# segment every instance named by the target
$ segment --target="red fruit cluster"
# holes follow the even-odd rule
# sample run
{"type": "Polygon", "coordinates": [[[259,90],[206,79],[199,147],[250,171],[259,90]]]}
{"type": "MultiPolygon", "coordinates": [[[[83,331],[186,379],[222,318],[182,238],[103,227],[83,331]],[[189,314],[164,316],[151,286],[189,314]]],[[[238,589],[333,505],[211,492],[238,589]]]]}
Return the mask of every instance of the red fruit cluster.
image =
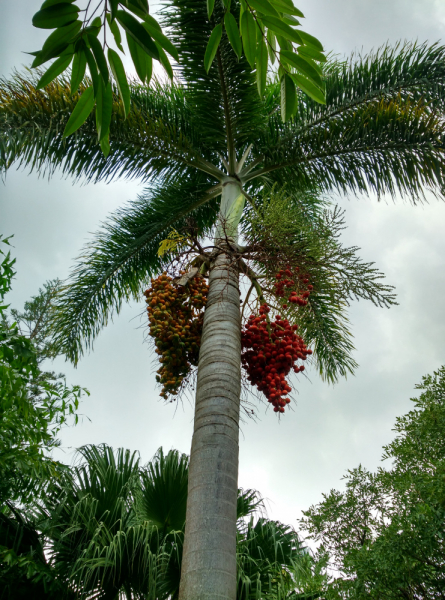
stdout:
{"type": "Polygon", "coordinates": [[[156,346],[156,353],[160,355],[159,361],[162,365],[157,372],[156,380],[163,385],[160,395],[165,399],[168,394],[176,395],[185,377],[189,374],[191,367],[198,364],[199,351],[201,340],[203,317],[202,309],[206,306],[208,287],[202,276],[195,277],[185,286],[174,286],[172,278],[164,273],[157,278],[151,280],[151,287],[145,292],[150,328],[150,335],[154,338],[156,346]]]}
{"type": "Polygon", "coordinates": [[[283,413],[290,400],[287,395],[292,389],[285,379],[291,369],[296,373],[304,370],[304,364],[298,367],[296,363],[299,359],[303,361],[313,352],[306,347],[302,338],[296,334],[298,326],[289,324],[288,319],[282,319],[279,314],[269,325],[266,314],[271,310],[266,304],[262,304],[258,316],[251,315],[242,333],[242,364],[248,375],[248,380],[262,392],[273,406],[275,412],[283,413]]]}
{"type": "Polygon", "coordinates": [[[287,302],[301,306],[306,306],[308,302],[307,298],[309,297],[310,293],[313,289],[313,286],[309,284],[309,275],[299,273],[299,267],[295,268],[293,274],[289,266],[280,270],[276,275],[276,280],[274,284],[276,296],[282,298],[286,299],[284,304],[282,305],[285,310],[288,307],[287,302]],[[303,287],[307,289],[302,289],[303,287]]]}

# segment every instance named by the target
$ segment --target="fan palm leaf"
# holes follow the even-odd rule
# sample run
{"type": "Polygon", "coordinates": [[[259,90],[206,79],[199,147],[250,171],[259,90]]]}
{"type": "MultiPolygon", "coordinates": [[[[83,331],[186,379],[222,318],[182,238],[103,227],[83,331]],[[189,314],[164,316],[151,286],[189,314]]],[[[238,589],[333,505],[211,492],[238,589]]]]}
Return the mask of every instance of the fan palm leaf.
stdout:
{"type": "MultiPolygon", "coordinates": [[[[54,483],[42,510],[39,526],[50,541],[50,562],[58,576],[80,597],[114,600],[120,594],[129,599],[162,600],[167,597],[177,598],[180,579],[187,494],[188,468],[189,457],[173,449],[165,454],[161,447],[146,466],[141,467],[138,455],[122,449],[115,450],[105,445],[96,446],[90,445],[79,449],[81,463],[72,468],[63,481],[54,483]]],[[[264,513],[264,501],[257,490],[238,490],[238,528],[239,600],[249,598],[248,589],[262,589],[261,597],[274,598],[277,585],[289,586],[291,579],[289,575],[302,556],[301,544],[296,533],[290,528],[256,515],[264,513]]]]}

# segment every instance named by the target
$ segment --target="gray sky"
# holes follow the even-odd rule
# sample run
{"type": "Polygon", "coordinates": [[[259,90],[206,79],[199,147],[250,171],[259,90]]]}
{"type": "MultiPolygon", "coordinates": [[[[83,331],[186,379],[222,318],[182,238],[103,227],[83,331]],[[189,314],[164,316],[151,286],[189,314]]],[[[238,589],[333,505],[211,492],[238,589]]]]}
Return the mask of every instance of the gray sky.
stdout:
{"type": "MultiPolygon", "coordinates": [[[[308,371],[308,378],[298,382],[299,394],[293,412],[286,412],[280,423],[260,406],[258,423],[248,422],[242,425],[240,460],[240,486],[258,488],[269,500],[269,516],[295,526],[301,510],[320,500],[322,493],[342,485],[341,478],[345,470],[361,464],[374,470],[380,461],[381,446],[391,440],[394,418],[410,409],[415,383],[445,362],[445,312],[443,299],[445,290],[445,205],[432,198],[427,205],[415,207],[401,201],[377,202],[375,198],[339,198],[346,212],[345,244],[361,246],[361,258],[375,262],[397,289],[399,306],[386,310],[365,302],[353,303],[350,312],[351,328],[355,336],[355,358],[360,366],[355,376],[332,387],[320,381],[315,372],[308,371]]],[[[153,372],[153,356],[143,342],[145,319],[139,319],[144,307],[143,301],[127,306],[99,336],[93,352],[82,360],[77,371],[60,359],[54,368],[66,372],[69,381],[87,387],[92,394],[80,406],[85,417],[77,427],[63,431],[64,460],[71,461],[72,449],[86,443],[103,443],[140,450],[143,460],[148,460],[160,445],[189,453],[192,432],[193,406],[164,404],[158,399],[153,372]]],[[[84,243],[111,211],[137,195],[142,188],[137,182],[73,186],[72,182],[55,176],[51,181],[11,169],[4,185],[0,183],[0,233],[13,234],[18,274],[10,300],[18,308],[49,278],[65,278],[84,243]]],[[[403,39],[436,42],[445,36],[445,4],[437,0],[301,0],[295,4],[306,14],[305,29],[320,38],[328,51],[343,55],[403,39]]],[[[31,17],[41,4],[34,0],[21,0],[13,3],[0,0],[0,74],[9,76],[14,66],[29,64],[23,52],[37,49],[46,35],[31,26],[31,17]]]]}

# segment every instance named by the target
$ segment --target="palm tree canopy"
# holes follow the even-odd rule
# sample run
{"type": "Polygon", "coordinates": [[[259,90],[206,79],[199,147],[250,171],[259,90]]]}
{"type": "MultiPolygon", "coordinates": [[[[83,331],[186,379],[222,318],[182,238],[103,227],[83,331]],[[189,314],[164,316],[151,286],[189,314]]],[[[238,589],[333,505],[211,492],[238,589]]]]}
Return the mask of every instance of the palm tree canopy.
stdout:
{"type": "MultiPolygon", "coordinates": [[[[61,137],[74,102],[67,81],[62,79],[37,92],[35,82],[18,75],[0,84],[0,167],[6,168],[15,163],[44,173],[60,168],[65,175],[96,181],[128,176],[151,184],[137,200],[114,214],[83,253],[61,298],[57,324],[59,346],[74,363],[114,313],[119,311],[123,301],[140,297],[142,287],[163,268],[169,256],[160,259],[156,250],[173,227],[179,229],[192,218],[201,236],[209,234],[218,216],[218,197],[224,177],[236,175],[256,203],[256,194],[267,185],[287,183],[294,191],[317,190],[318,199],[309,193],[305,201],[307,214],[320,215],[324,207],[318,194],[327,192],[403,195],[414,203],[424,200],[425,189],[443,197],[444,152],[445,46],[408,43],[342,62],[329,62],[325,69],[326,105],[319,105],[300,91],[297,112],[293,120],[283,123],[279,114],[280,82],[272,75],[263,98],[259,99],[254,75],[244,58],[238,60],[224,34],[218,52],[208,74],[203,67],[203,55],[214,24],[208,20],[205,0],[171,0],[163,12],[164,24],[181,55],[175,84],[154,83],[149,88],[132,83],[132,111],[126,120],[116,93],[110,134],[111,153],[105,159],[96,138],[94,115],[71,137],[61,137]]],[[[353,369],[354,365],[346,356],[351,348],[346,331],[336,332],[334,323],[329,323],[329,305],[324,305],[317,313],[322,329],[346,341],[346,346],[328,356],[333,341],[324,343],[320,368],[333,379],[353,369]]],[[[216,7],[213,19],[221,18],[216,7]]]]}
{"type": "MultiPolygon", "coordinates": [[[[79,451],[80,461],[62,481],[55,482],[41,509],[39,525],[49,542],[50,563],[62,581],[71,589],[96,598],[115,598],[120,592],[124,597],[161,599],[169,597],[176,598],[179,587],[188,480],[188,456],[172,450],[165,454],[161,448],[145,466],[141,466],[137,454],[123,449],[114,450],[106,445],[82,447],[79,451]]],[[[303,551],[297,533],[289,527],[265,518],[263,499],[255,490],[238,490],[238,559],[239,598],[248,599],[249,595],[269,584],[269,579],[280,579],[282,568],[288,569],[287,579],[281,583],[287,588],[292,580],[292,572],[298,565],[303,551]]]]}

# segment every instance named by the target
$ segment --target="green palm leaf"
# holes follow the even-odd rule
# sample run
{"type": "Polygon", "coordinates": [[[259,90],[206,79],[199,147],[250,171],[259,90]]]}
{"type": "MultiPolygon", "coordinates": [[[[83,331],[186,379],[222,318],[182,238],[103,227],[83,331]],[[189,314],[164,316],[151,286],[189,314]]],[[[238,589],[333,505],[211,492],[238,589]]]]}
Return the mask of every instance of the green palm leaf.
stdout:
{"type": "MultiPolygon", "coordinates": [[[[60,579],[66,581],[69,590],[81,596],[103,599],[120,597],[154,600],[177,598],[180,578],[188,476],[188,456],[172,450],[165,454],[161,447],[147,466],[140,467],[138,454],[122,449],[115,451],[107,445],[89,445],[78,450],[81,461],[62,480],[54,482],[42,510],[39,527],[50,541],[49,555],[51,564],[60,579]]],[[[277,591],[283,593],[292,582],[292,570],[301,562],[302,550],[298,535],[289,527],[262,517],[255,519],[256,514],[264,512],[263,500],[256,490],[238,490],[238,599],[249,598],[248,590],[267,589],[272,578],[275,582],[266,597],[274,598],[277,591]]]]}
{"type": "Polygon", "coordinates": [[[423,200],[425,187],[442,196],[444,161],[443,155],[445,127],[441,113],[432,112],[422,101],[416,102],[400,98],[393,100],[382,100],[344,113],[329,121],[329,126],[308,126],[299,133],[297,126],[294,131],[277,139],[275,145],[264,147],[264,169],[250,174],[252,178],[261,173],[278,172],[271,180],[287,181],[291,178],[299,182],[301,187],[316,185],[324,192],[335,190],[342,193],[375,193],[379,196],[388,193],[394,196],[397,192],[414,202],[423,200]]]}
{"type": "Polygon", "coordinates": [[[238,588],[237,593],[238,600],[245,600],[264,597],[277,600],[286,596],[295,586],[293,571],[298,569],[300,564],[305,562],[305,551],[297,533],[290,527],[278,522],[261,518],[257,520],[251,519],[244,530],[238,533],[237,560],[238,588]]]}
{"type": "Polygon", "coordinates": [[[188,477],[188,456],[172,450],[165,456],[161,447],[154,457],[141,473],[141,490],[137,501],[139,519],[149,521],[156,525],[165,535],[173,531],[182,531],[185,523],[188,477]]]}
{"type": "Polygon", "coordinates": [[[102,153],[97,137],[95,115],[90,115],[82,127],[72,136],[64,139],[63,131],[76,102],[76,96],[71,96],[69,81],[64,79],[56,80],[43,90],[36,90],[35,76],[30,82],[17,74],[12,81],[0,80],[0,168],[5,169],[15,162],[20,166],[27,166],[40,172],[51,174],[59,166],[64,174],[96,181],[103,180],[109,181],[117,177],[137,177],[145,181],[151,176],[164,176],[175,175],[191,166],[208,171],[215,176],[220,176],[216,167],[211,168],[205,159],[205,151],[197,141],[199,137],[192,129],[190,114],[185,103],[183,90],[177,86],[160,86],[157,82],[148,90],[132,84],[132,108],[126,120],[115,89],[114,95],[110,137],[111,152],[107,159],[102,153]]]}
{"type": "Polygon", "coordinates": [[[168,262],[170,256],[158,257],[159,243],[168,236],[172,228],[181,229],[186,223],[187,218],[193,217],[200,235],[210,231],[218,211],[217,203],[213,199],[217,192],[208,187],[211,183],[201,174],[191,173],[186,180],[181,179],[148,190],[134,202],[116,212],[103,227],[81,256],[78,266],[74,269],[69,285],[62,290],[56,308],[54,326],[57,333],[55,343],[75,363],[83,352],[84,347],[91,347],[94,338],[115,312],[120,312],[123,300],[140,299],[144,285],[148,285],[150,278],[161,270],[168,262]]]}
{"type": "MultiPolygon", "coordinates": [[[[223,3],[216,3],[211,21],[208,20],[206,3],[201,0],[176,0],[168,4],[163,13],[163,25],[171,30],[171,38],[178,49],[180,57],[178,73],[186,86],[188,101],[193,108],[193,125],[198,130],[203,141],[210,147],[222,153],[226,153],[228,145],[234,145],[240,149],[251,141],[252,132],[267,127],[267,117],[257,92],[255,76],[244,56],[238,59],[224,31],[216,57],[208,73],[206,73],[203,60],[207,44],[214,26],[222,20],[224,15],[223,3]]],[[[230,10],[238,20],[239,6],[235,5],[230,10]]]]}
{"type": "MultiPolygon", "coordinates": [[[[297,113],[293,121],[283,124],[276,112],[271,115],[269,132],[255,148],[256,155],[264,154],[263,167],[248,176],[255,177],[266,171],[271,181],[288,181],[290,177],[304,186],[316,184],[324,191],[338,190],[343,193],[373,191],[379,195],[400,193],[415,201],[423,199],[425,187],[441,194],[442,187],[444,132],[442,117],[445,99],[445,46],[405,44],[392,48],[385,46],[375,53],[361,57],[353,57],[348,61],[327,63],[325,78],[327,97],[326,105],[318,104],[300,92],[297,113]]],[[[269,108],[277,105],[279,97],[279,81],[269,86],[266,101],[269,108]]]]}

